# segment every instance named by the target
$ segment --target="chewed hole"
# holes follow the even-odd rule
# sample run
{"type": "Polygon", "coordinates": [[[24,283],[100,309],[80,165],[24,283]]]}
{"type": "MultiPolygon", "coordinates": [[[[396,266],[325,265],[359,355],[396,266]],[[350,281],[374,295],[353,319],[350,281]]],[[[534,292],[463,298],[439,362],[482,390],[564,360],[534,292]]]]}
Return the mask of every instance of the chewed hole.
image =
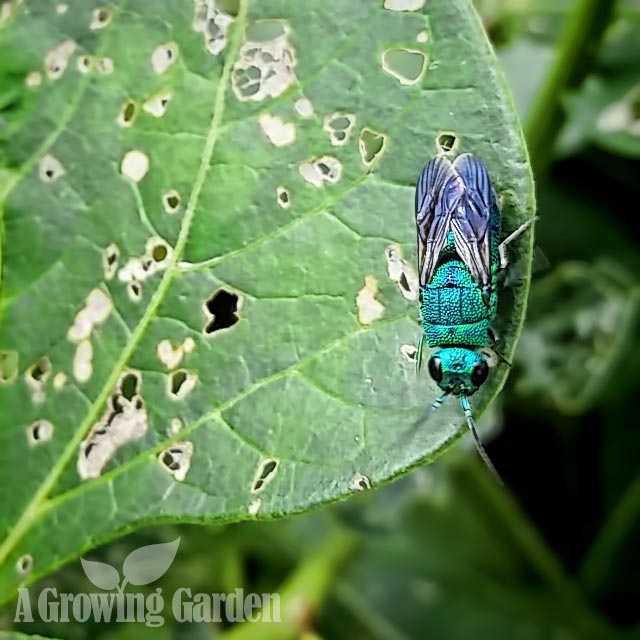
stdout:
{"type": "Polygon", "coordinates": [[[298,168],[299,172],[303,179],[315,187],[321,187],[325,182],[332,183],[336,183],[340,180],[342,173],[342,164],[338,159],[332,156],[323,156],[318,158],[312,158],[311,160],[301,163],[298,168]]]}
{"type": "Polygon", "coordinates": [[[402,355],[410,362],[416,362],[417,356],[417,348],[413,345],[407,344],[403,344],[400,348],[402,355]]]}
{"type": "Polygon", "coordinates": [[[119,256],[119,250],[118,246],[114,244],[111,244],[103,250],[103,271],[106,280],[111,280],[117,271],[119,256]]]}
{"type": "Polygon", "coordinates": [[[134,281],[129,284],[128,288],[129,298],[136,302],[139,301],[142,295],[142,287],[140,283],[134,281]]]}
{"type": "Polygon", "coordinates": [[[47,154],[39,161],[39,177],[43,182],[50,183],[55,181],[65,174],[65,170],[61,162],[51,154],[47,154]]]}
{"type": "Polygon", "coordinates": [[[121,379],[120,386],[120,393],[124,398],[128,400],[132,400],[134,396],[138,394],[139,386],[139,375],[132,373],[128,373],[121,379]]]}
{"type": "Polygon", "coordinates": [[[228,329],[237,323],[239,319],[238,315],[241,303],[241,298],[236,294],[223,289],[218,289],[205,303],[206,311],[212,316],[208,321],[204,328],[205,333],[210,334],[223,329],[228,329]]]}
{"type": "Polygon", "coordinates": [[[261,20],[248,26],[245,32],[247,40],[253,42],[269,42],[277,39],[286,34],[285,25],[281,21],[273,20],[261,20]]]}
{"type": "Polygon", "coordinates": [[[277,187],[277,201],[279,205],[283,208],[289,208],[291,203],[290,202],[290,195],[288,190],[284,187],[277,187]]]}
{"type": "Polygon", "coordinates": [[[372,485],[370,480],[367,476],[361,475],[357,475],[352,482],[352,488],[357,491],[362,491],[371,489],[372,485]]]}
{"type": "Polygon", "coordinates": [[[129,99],[123,106],[118,116],[117,121],[119,125],[127,127],[131,126],[137,114],[137,106],[135,102],[129,99]]]}
{"type": "Polygon", "coordinates": [[[187,441],[185,442],[177,442],[161,452],[158,456],[158,460],[163,467],[178,481],[184,481],[189,470],[194,449],[193,443],[187,441]]]}
{"type": "Polygon", "coordinates": [[[180,195],[177,191],[172,189],[168,191],[163,194],[163,206],[166,213],[171,214],[175,213],[178,209],[180,205],[180,195]]]}
{"type": "Polygon", "coordinates": [[[159,46],[152,52],[151,60],[152,68],[156,74],[162,74],[166,72],[170,66],[174,64],[177,58],[178,52],[177,43],[171,42],[159,46]]]}
{"type": "Polygon", "coordinates": [[[14,382],[18,376],[19,368],[19,355],[17,351],[0,351],[0,384],[6,384],[14,382]]]}
{"type": "Polygon", "coordinates": [[[453,133],[449,132],[445,132],[438,135],[436,139],[436,145],[438,153],[443,154],[447,154],[453,152],[457,146],[458,142],[458,137],[453,133]]]}
{"type": "Polygon", "coordinates": [[[112,15],[111,11],[106,7],[99,7],[93,11],[91,20],[90,25],[90,30],[97,30],[105,27],[111,21],[112,15]]]}
{"type": "Polygon", "coordinates": [[[143,107],[144,111],[155,117],[160,118],[166,113],[168,106],[173,94],[170,90],[164,90],[152,96],[143,103],[143,107]]]}
{"type": "Polygon", "coordinates": [[[77,69],[80,73],[84,74],[88,73],[91,69],[93,65],[93,60],[91,56],[83,55],[78,57],[76,64],[77,69]]]}
{"type": "Polygon", "coordinates": [[[195,372],[183,369],[179,369],[170,373],[168,377],[168,392],[173,399],[182,399],[194,389],[199,378],[195,372]]]}
{"type": "Polygon", "coordinates": [[[28,376],[35,382],[39,383],[43,383],[51,372],[51,362],[47,356],[41,358],[33,365],[32,365],[28,371],[28,376]]]}
{"type": "Polygon", "coordinates": [[[168,250],[166,246],[161,244],[159,244],[153,247],[151,255],[154,261],[161,262],[166,259],[168,254],[168,250]]]}
{"type": "Polygon", "coordinates": [[[370,166],[375,161],[379,159],[385,151],[387,136],[365,126],[361,131],[359,139],[359,150],[362,161],[366,166],[370,166]]]}
{"type": "Polygon", "coordinates": [[[384,71],[398,80],[403,85],[409,85],[416,84],[422,77],[426,68],[427,57],[422,51],[417,50],[403,49],[388,49],[382,53],[382,66],[384,71]]]}
{"type": "Polygon", "coordinates": [[[323,124],[323,129],[329,133],[331,145],[338,146],[344,145],[348,140],[352,130],[356,122],[356,115],[337,112],[326,117],[323,124]]]}
{"type": "Polygon", "coordinates": [[[185,382],[186,382],[187,376],[186,371],[182,370],[177,372],[171,376],[171,394],[177,395],[185,382]]]}
{"type": "Polygon", "coordinates": [[[105,75],[109,75],[113,72],[115,67],[112,59],[107,57],[101,57],[96,62],[96,67],[99,73],[105,75]]]}
{"type": "Polygon", "coordinates": [[[261,491],[272,481],[277,471],[279,465],[279,461],[275,459],[268,459],[263,460],[256,473],[250,490],[254,493],[261,491]]]}
{"type": "Polygon", "coordinates": [[[16,563],[16,569],[17,573],[21,576],[25,576],[29,574],[33,567],[33,558],[30,554],[26,554],[21,556],[16,563]]]}
{"type": "Polygon", "coordinates": [[[42,419],[38,419],[27,428],[27,436],[28,440],[31,445],[41,444],[50,440],[54,431],[54,426],[50,421],[42,419]]]}
{"type": "Polygon", "coordinates": [[[45,56],[44,63],[45,69],[48,77],[54,80],[60,78],[67,68],[69,61],[77,46],[76,42],[72,40],[65,40],[48,51],[45,56]]]}

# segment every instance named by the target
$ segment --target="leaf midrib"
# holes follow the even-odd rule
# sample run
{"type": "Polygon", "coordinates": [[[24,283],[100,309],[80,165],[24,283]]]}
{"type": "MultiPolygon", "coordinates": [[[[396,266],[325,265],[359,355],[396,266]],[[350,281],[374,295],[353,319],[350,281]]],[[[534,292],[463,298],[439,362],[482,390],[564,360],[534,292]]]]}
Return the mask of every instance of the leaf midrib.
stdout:
{"type": "Polygon", "coordinates": [[[183,254],[188,238],[198,200],[208,172],[216,143],[222,131],[222,122],[225,100],[230,83],[231,71],[239,49],[241,37],[244,30],[249,0],[239,0],[239,9],[230,40],[220,82],[217,86],[213,114],[202,155],[201,161],[186,208],[183,220],[170,262],[142,317],[120,355],[110,374],[84,420],[76,431],[56,462],[48,473],[5,540],[0,547],[0,563],[1,565],[37,517],[50,492],[74,455],[86,434],[97,419],[99,413],[110,395],[132,354],[157,311],[175,277],[179,272],[178,264],[183,254]]]}

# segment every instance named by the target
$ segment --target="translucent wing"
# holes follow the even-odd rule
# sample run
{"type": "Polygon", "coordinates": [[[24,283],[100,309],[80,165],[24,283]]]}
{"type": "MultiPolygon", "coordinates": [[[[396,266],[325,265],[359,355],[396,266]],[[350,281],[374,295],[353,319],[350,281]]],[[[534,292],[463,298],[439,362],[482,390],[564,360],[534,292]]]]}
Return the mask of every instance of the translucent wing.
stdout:
{"type": "Polygon", "coordinates": [[[452,166],[463,185],[461,195],[451,214],[451,230],[453,231],[456,251],[469,268],[476,282],[484,286],[489,285],[491,274],[491,213],[497,206],[496,197],[487,170],[481,161],[469,153],[457,157],[452,166]]]}
{"type": "Polygon", "coordinates": [[[455,207],[464,190],[464,186],[450,161],[445,156],[438,156],[430,161],[423,169],[418,180],[415,197],[415,209],[418,234],[418,259],[420,282],[421,286],[425,286],[432,278],[441,252],[451,226],[452,214],[455,207]]]}

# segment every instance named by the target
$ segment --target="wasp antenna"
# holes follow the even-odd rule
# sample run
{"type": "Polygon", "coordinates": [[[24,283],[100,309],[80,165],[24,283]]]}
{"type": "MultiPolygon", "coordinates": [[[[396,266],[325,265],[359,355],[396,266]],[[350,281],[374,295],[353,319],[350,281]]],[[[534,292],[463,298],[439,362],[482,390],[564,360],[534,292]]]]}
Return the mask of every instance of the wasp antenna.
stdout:
{"type": "Polygon", "coordinates": [[[465,416],[469,430],[470,430],[478,453],[480,457],[499,483],[502,485],[504,484],[494,465],[491,461],[478,435],[475,423],[472,416],[470,406],[467,397],[461,394],[460,399],[461,406],[465,416]]]}
{"type": "Polygon", "coordinates": [[[448,396],[450,392],[445,392],[438,397],[416,421],[413,426],[413,430],[420,426],[424,423],[428,421],[431,417],[444,402],[448,396]]]}

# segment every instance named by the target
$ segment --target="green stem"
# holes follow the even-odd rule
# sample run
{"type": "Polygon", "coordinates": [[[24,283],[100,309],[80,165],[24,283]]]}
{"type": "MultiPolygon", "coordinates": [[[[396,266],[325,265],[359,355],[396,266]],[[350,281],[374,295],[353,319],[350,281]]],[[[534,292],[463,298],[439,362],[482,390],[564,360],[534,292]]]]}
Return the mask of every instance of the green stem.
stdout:
{"type": "Polygon", "coordinates": [[[604,620],[596,615],[584,600],[581,593],[574,583],[565,573],[552,551],[548,548],[543,539],[503,488],[487,472],[478,462],[466,462],[461,469],[469,477],[468,483],[471,490],[475,489],[479,501],[485,502],[485,508],[493,513],[493,520],[506,532],[554,593],[560,598],[567,608],[575,613],[575,621],[585,631],[603,635],[597,637],[606,637],[611,630],[604,620]]]}
{"type": "Polygon", "coordinates": [[[334,585],[337,574],[347,559],[351,557],[355,550],[358,542],[358,537],[344,531],[340,531],[332,536],[309,556],[303,560],[278,590],[280,605],[280,620],[260,620],[261,614],[256,615],[259,621],[241,623],[220,636],[221,640],[294,640],[311,631],[306,626],[326,600],[334,585]]]}
{"type": "Polygon", "coordinates": [[[546,80],[533,103],[525,120],[524,130],[535,175],[540,176],[545,172],[551,159],[555,141],[564,123],[565,115],[562,101],[568,91],[574,90],[580,86],[592,67],[604,34],[614,12],[616,0],[577,0],[574,10],[568,17],[558,42],[556,57],[547,76],[546,80]]]}
{"type": "Polygon", "coordinates": [[[620,550],[621,544],[633,528],[640,520],[640,475],[638,475],[625,492],[611,513],[585,557],[580,568],[579,577],[587,593],[594,595],[602,588],[620,550]]]}

